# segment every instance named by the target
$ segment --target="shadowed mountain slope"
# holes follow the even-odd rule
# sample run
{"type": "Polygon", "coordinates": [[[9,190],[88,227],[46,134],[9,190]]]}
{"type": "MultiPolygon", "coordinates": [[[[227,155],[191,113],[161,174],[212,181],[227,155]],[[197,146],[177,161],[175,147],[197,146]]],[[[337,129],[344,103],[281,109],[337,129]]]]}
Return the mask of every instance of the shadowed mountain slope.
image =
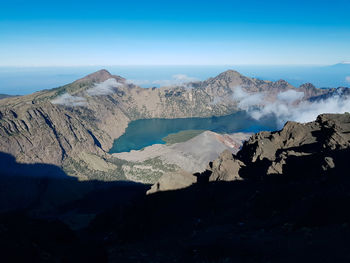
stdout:
{"type": "MultiPolygon", "coordinates": [[[[192,185],[180,190],[168,191],[145,195],[145,188],[117,188],[113,188],[113,183],[100,182],[103,186],[90,191],[74,201],[52,205],[51,211],[59,211],[51,217],[37,218],[38,214],[26,209],[24,214],[0,214],[0,237],[1,249],[6,249],[0,254],[8,263],[13,257],[35,262],[59,261],[76,262],[95,262],[97,257],[99,262],[255,262],[348,262],[350,258],[349,248],[350,240],[350,213],[348,208],[350,204],[350,178],[347,171],[350,152],[350,114],[325,114],[319,116],[316,121],[305,124],[290,122],[280,131],[258,133],[245,143],[241,151],[230,157],[227,153],[209,166],[207,181],[198,173],[192,185]],[[54,218],[63,220],[59,215],[77,210],[83,213],[100,213],[86,228],[74,231],[54,218]],[[237,174],[242,180],[226,177],[233,171],[227,168],[241,161],[237,174]],[[135,194],[123,199],[133,189],[135,194]]],[[[63,188],[56,182],[51,190],[60,188],[61,198],[69,194],[68,188],[63,188]]],[[[76,183],[69,186],[75,190],[91,183],[72,180],[76,183]]],[[[12,157],[4,156],[8,160],[13,163],[12,157]]],[[[52,200],[48,195],[44,200],[52,200]]]]}
{"type": "Polygon", "coordinates": [[[289,123],[280,131],[258,133],[245,143],[241,151],[229,158],[227,151],[221,163],[214,161],[209,170],[204,174],[197,174],[197,182],[181,190],[160,192],[146,196],[143,201],[121,213],[115,210],[100,215],[91,225],[90,232],[107,237],[106,245],[109,250],[110,262],[131,262],[135,258],[142,263],[151,260],[155,262],[175,261],[183,262],[347,262],[350,258],[350,254],[347,248],[350,243],[350,213],[347,208],[350,204],[349,190],[348,159],[350,155],[350,114],[319,115],[315,122],[305,124],[289,123]],[[242,180],[235,180],[228,168],[239,161],[241,166],[236,171],[242,180]],[[280,171],[276,169],[271,174],[270,167],[279,167],[277,161],[283,160],[280,171]],[[202,177],[207,174],[211,176],[206,182],[202,177]],[[229,175],[232,182],[227,182],[229,175]]]}

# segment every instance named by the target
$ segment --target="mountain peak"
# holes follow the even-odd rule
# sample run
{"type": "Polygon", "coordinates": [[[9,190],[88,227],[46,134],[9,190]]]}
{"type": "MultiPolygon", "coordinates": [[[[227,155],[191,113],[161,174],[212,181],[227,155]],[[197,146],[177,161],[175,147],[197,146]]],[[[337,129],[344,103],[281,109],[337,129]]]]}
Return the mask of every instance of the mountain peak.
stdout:
{"type": "Polygon", "coordinates": [[[316,89],[316,87],[311,83],[305,83],[301,85],[298,87],[301,89],[316,89]]]}
{"type": "Polygon", "coordinates": [[[241,77],[242,75],[237,71],[230,69],[231,70],[227,70],[218,75],[218,77],[231,77],[229,78],[237,77],[241,77]]]}
{"type": "Polygon", "coordinates": [[[119,76],[112,75],[110,72],[105,69],[100,69],[102,70],[97,71],[86,76],[76,81],[77,82],[88,81],[97,82],[97,83],[106,81],[107,79],[114,78],[118,81],[122,82],[126,80],[125,79],[119,76]]]}

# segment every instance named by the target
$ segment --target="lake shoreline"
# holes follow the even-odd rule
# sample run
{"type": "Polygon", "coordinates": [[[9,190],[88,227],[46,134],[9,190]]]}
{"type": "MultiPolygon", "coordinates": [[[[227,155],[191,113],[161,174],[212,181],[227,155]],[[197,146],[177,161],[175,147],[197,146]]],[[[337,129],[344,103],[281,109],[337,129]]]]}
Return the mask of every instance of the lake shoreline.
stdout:
{"type": "Polygon", "coordinates": [[[245,132],[255,133],[261,131],[270,131],[278,129],[276,122],[272,117],[259,120],[252,119],[245,111],[239,111],[232,114],[221,116],[201,117],[179,118],[170,119],[162,118],[142,119],[131,121],[126,128],[124,133],[119,137],[114,140],[113,145],[109,151],[109,154],[125,152],[129,152],[132,150],[140,150],[143,148],[156,144],[163,144],[167,143],[163,139],[172,134],[176,134],[180,132],[193,130],[191,131],[211,131],[222,134],[226,133],[245,132]]]}

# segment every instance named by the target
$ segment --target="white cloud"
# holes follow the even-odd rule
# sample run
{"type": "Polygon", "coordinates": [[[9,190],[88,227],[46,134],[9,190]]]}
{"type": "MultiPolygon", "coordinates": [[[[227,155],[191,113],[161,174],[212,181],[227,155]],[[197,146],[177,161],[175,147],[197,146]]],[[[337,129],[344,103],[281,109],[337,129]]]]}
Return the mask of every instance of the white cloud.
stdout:
{"type": "Polygon", "coordinates": [[[238,86],[239,87],[235,87],[234,91],[232,96],[233,100],[238,102],[238,107],[242,109],[247,110],[251,107],[254,107],[260,105],[264,103],[264,94],[262,93],[248,93],[238,86]]]}
{"type": "Polygon", "coordinates": [[[350,83],[350,76],[346,76],[345,78],[346,82],[350,83]]]}
{"type": "Polygon", "coordinates": [[[63,94],[52,100],[51,99],[51,103],[56,104],[68,106],[72,107],[77,106],[83,106],[87,105],[87,102],[85,98],[76,96],[73,96],[67,93],[65,93],[63,94]]]}
{"type": "Polygon", "coordinates": [[[287,90],[289,91],[282,92],[277,95],[277,99],[281,101],[283,101],[287,103],[292,103],[301,99],[304,97],[304,92],[300,92],[293,90],[287,90]]]}
{"type": "Polygon", "coordinates": [[[182,83],[191,82],[198,81],[198,79],[193,77],[190,77],[184,74],[177,74],[172,76],[174,80],[182,83]]]}
{"type": "Polygon", "coordinates": [[[242,108],[247,108],[252,107],[263,104],[264,95],[261,93],[257,93],[255,94],[249,95],[240,101],[238,105],[242,108]]]}
{"type": "Polygon", "coordinates": [[[242,100],[246,97],[250,95],[247,92],[243,91],[243,89],[239,86],[237,86],[236,88],[235,86],[232,97],[234,101],[238,101],[242,100]]]}
{"type": "MultiPolygon", "coordinates": [[[[183,85],[189,82],[192,82],[199,81],[197,78],[191,77],[184,74],[176,74],[172,76],[171,79],[156,80],[150,81],[152,80],[128,80],[128,83],[132,83],[136,85],[154,85],[162,87],[163,86],[178,86],[183,85]]],[[[184,86],[188,86],[190,85],[186,85],[184,86]]]]}
{"type": "Polygon", "coordinates": [[[140,86],[145,85],[150,85],[153,83],[149,80],[139,80],[130,79],[126,80],[127,85],[128,84],[132,84],[140,86]]]}
{"type": "Polygon", "coordinates": [[[217,96],[215,96],[209,104],[211,105],[215,105],[220,104],[225,100],[221,97],[217,96]]]}
{"type": "Polygon", "coordinates": [[[87,92],[90,96],[107,95],[114,93],[115,88],[119,86],[122,86],[123,84],[117,82],[116,79],[112,78],[110,78],[101,83],[95,84],[95,86],[87,90],[87,92]]]}
{"type": "Polygon", "coordinates": [[[252,112],[252,116],[258,119],[269,114],[273,114],[277,117],[279,126],[282,126],[287,120],[302,122],[302,123],[309,122],[315,120],[318,115],[324,113],[342,113],[350,111],[350,98],[343,98],[339,96],[335,96],[327,99],[315,102],[304,101],[299,104],[295,106],[288,105],[282,104],[278,101],[270,105],[264,107],[258,111],[252,112]]]}
{"type": "Polygon", "coordinates": [[[254,93],[250,94],[244,91],[240,87],[235,90],[233,97],[238,103],[239,108],[247,112],[255,119],[261,119],[261,118],[273,115],[276,117],[278,126],[282,127],[286,121],[309,122],[315,120],[318,115],[324,113],[339,113],[350,112],[350,98],[337,95],[323,100],[313,102],[305,101],[297,102],[299,100],[304,96],[303,92],[292,91],[294,92],[287,91],[278,94],[276,100],[273,102],[269,102],[264,99],[265,94],[261,93],[254,93]],[[296,105],[292,103],[297,101],[296,105]]]}

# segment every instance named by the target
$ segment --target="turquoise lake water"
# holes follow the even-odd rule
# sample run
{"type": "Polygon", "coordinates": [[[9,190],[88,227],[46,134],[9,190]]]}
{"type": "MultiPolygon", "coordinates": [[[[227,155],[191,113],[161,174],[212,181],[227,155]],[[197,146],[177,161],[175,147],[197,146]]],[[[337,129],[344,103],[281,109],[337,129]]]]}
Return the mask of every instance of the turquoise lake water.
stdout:
{"type": "Polygon", "coordinates": [[[239,112],[234,114],[225,116],[204,118],[190,118],[168,119],[144,119],[133,121],[129,124],[124,134],[115,141],[110,151],[112,153],[128,152],[132,150],[139,150],[145,147],[155,144],[162,144],[166,143],[161,139],[171,134],[186,130],[208,130],[220,133],[249,132],[269,131],[277,129],[276,122],[274,118],[268,118],[258,121],[251,118],[244,112],[239,112]]]}

